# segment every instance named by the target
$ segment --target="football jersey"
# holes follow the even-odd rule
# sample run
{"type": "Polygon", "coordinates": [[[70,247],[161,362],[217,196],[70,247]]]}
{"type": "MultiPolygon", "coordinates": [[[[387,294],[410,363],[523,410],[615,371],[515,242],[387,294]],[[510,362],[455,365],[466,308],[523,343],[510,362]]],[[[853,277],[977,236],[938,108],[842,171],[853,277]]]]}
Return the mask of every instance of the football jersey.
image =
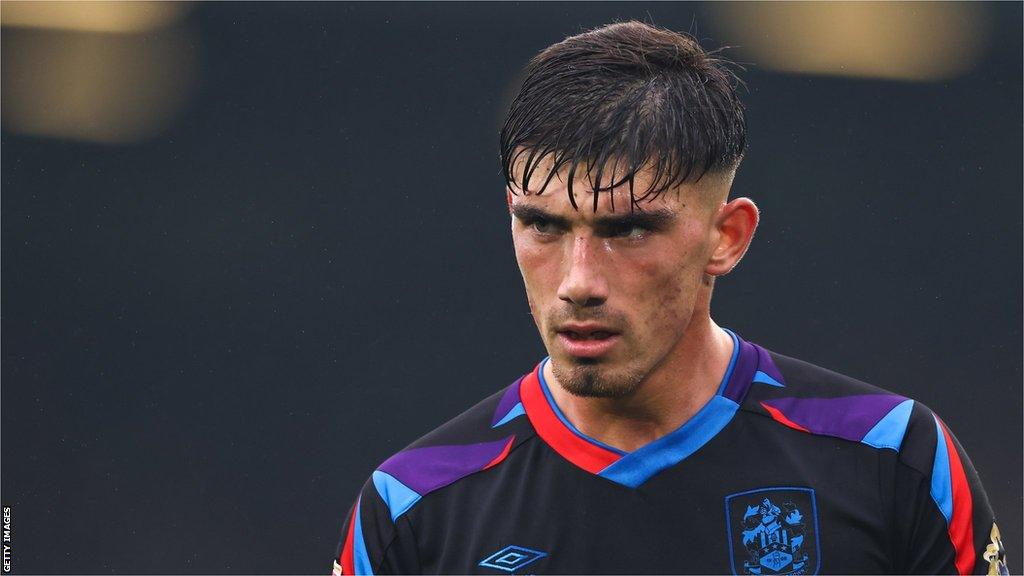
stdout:
{"type": "Polygon", "coordinates": [[[970,460],[943,421],[918,402],[819,367],[766,350],[731,333],[734,345],[732,358],[715,396],[681,427],[629,453],[584,435],[561,413],[543,376],[544,359],[531,372],[386,460],[370,476],[346,518],[334,570],[338,574],[429,573],[465,574],[684,573],[720,574],[911,573],[998,573],[1007,570],[992,511],[970,460]]]}

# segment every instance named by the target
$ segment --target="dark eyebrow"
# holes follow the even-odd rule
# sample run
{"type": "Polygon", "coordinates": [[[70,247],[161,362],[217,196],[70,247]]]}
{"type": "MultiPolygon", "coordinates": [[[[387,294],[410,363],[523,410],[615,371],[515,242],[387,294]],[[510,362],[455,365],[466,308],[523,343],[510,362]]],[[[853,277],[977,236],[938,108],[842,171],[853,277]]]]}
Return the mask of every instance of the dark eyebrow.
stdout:
{"type": "Polygon", "coordinates": [[[525,222],[533,222],[539,220],[544,220],[560,228],[568,229],[572,227],[569,220],[563,217],[550,213],[537,207],[518,204],[512,206],[511,210],[513,215],[518,219],[525,222]]]}
{"type": "Polygon", "coordinates": [[[665,228],[675,221],[677,217],[675,213],[668,209],[662,208],[649,211],[634,211],[627,214],[602,216],[595,219],[595,228],[606,229],[625,229],[637,226],[652,230],[659,230],[665,228]]]}
{"type": "MultiPolygon", "coordinates": [[[[649,211],[636,211],[627,214],[602,216],[595,219],[594,227],[600,229],[622,229],[637,226],[653,230],[663,229],[676,220],[677,216],[672,210],[662,208],[649,211]]],[[[548,212],[537,207],[519,204],[511,207],[512,215],[523,222],[533,222],[539,220],[544,220],[560,228],[569,229],[572,225],[568,219],[548,212]]]]}

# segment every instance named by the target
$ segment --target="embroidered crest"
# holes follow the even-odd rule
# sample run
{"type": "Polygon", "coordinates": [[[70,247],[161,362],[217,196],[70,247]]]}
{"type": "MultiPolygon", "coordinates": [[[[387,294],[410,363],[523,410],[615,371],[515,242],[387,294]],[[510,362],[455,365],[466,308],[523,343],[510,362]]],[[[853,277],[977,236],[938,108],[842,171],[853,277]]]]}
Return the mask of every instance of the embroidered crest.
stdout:
{"type": "Polygon", "coordinates": [[[770,575],[780,574],[793,575],[817,574],[820,561],[820,548],[818,540],[817,513],[814,490],[810,488],[790,487],[767,487],[726,496],[726,516],[733,574],[770,575]]]}

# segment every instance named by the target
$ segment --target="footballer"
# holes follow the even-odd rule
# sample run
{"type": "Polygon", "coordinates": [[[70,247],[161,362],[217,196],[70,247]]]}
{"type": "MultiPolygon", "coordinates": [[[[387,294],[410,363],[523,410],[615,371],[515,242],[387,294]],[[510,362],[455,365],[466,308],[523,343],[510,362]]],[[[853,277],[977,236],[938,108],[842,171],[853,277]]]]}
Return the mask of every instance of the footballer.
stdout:
{"type": "MultiPolygon", "coordinates": [[[[435,573],[476,574],[668,573],[737,574],[896,573],[1005,574],[1008,569],[992,510],[970,460],[942,418],[914,400],[765,348],[714,322],[709,312],[714,283],[738,264],[751,243],[760,215],[754,201],[728,194],[746,147],[745,116],[730,66],[687,36],[638,22],[622,22],[572,36],[533,57],[499,136],[515,254],[532,314],[548,355],[516,380],[386,460],[371,474],[344,521],[334,574],[435,573]]],[[[487,381],[487,374],[458,374],[454,377],[487,381]]]]}

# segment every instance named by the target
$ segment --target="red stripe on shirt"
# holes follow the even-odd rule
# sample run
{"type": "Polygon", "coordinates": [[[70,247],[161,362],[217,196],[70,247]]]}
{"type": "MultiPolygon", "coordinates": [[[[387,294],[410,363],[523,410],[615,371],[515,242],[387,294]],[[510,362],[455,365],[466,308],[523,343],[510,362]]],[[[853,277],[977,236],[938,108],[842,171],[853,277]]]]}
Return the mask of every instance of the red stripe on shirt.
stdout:
{"type": "Polygon", "coordinates": [[[973,573],[976,560],[973,538],[973,501],[965,470],[951,435],[944,423],[940,419],[948,455],[952,488],[953,510],[951,519],[949,523],[948,532],[955,550],[957,571],[962,575],[973,573]]]}
{"type": "Polygon", "coordinates": [[[778,409],[768,405],[764,402],[760,402],[761,406],[766,410],[773,419],[785,425],[786,426],[799,431],[810,433],[808,429],[790,420],[778,409]]]}
{"type": "Polygon", "coordinates": [[[504,460],[508,455],[515,440],[515,436],[511,436],[500,454],[487,464],[483,469],[484,470],[488,469],[498,464],[504,460]]]}
{"type": "Polygon", "coordinates": [[[542,439],[558,453],[575,465],[591,473],[596,474],[619,459],[620,455],[582,438],[565,426],[553,411],[544,394],[537,373],[539,366],[523,379],[520,388],[520,397],[529,420],[542,439]]]}
{"type": "Polygon", "coordinates": [[[354,551],[354,539],[356,515],[359,513],[359,500],[353,508],[352,515],[348,528],[347,536],[339,559],[342,569],[343,574],[349,576],[355,575],[354,560],[353,549],[354,551]]]}

